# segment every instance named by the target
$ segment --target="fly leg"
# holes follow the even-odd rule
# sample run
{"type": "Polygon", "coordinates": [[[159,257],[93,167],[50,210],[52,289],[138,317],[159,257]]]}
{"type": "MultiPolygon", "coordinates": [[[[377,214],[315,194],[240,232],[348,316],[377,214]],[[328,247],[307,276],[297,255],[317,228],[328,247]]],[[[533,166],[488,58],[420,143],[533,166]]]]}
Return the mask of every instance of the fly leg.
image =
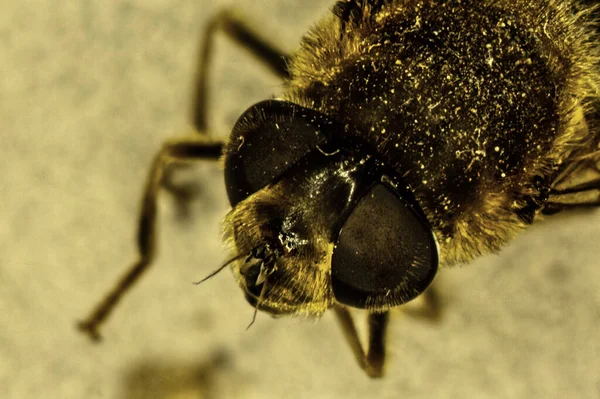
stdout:
{"type": "Polygon", "coordinates": [[[216,32],[222,32],[230,39],[238,44],[266,66],[275,74],[283,79],[288,79],[290,76],[288,68],[290,57],[267,40],[262,37],[239,17],[228,10],[218,14],[210,21],[200,44],[199,57],[194,97],[193,114],[193,123],[198,132],[207,132],[208,93],[209,69],[214,51],[213,47],[216,32]]]}
{"type": "Polygon", "coordinates": [[[353,318],[348,309],[344,307],[335,307],[335,312],[345,337],[359,365],[370,378],[380,378],[384,376],[386,333],[389,320],[389,312],[377,313],[369,313],[368,318],[368,347],[366,353],[360,341],[354,322],[353,318]]]}
{"type": "MultiPolygon", "coordinates": [[[[214,16],[208,23],[199,45],[198,54],[199,58],[196,71],[192,107],[192,120],[195,132],[203,137],[211,137],[208,120],[210,100],[208,85],[210,78],[210,69],[214,52],[214,43],[218,33],[222,33],[228,38],[245,50],[277,76],[283,79],[290,79],[288,68],[291,57],[280,50],[248,25],[243,18],[231,11],[226,10],[214,16]]],[[[190,200],[196,197],[199,190],[197,185],[189,183],[182,184],[174,182],[174,173],[183,166],[174,164],[172,168],[165,169],[164,187],[176,198],[179,219],[184,220],[189,214],[188,208],[190,200]]]]}
{"type": "Polygon", "coordinates": [[[220,156],[222,149],[222,143],[202,141],[195,139],[184,139],[167,142],[155,157],[144,191],[136,241],[137,246],[138,258],[127,272],[105,298],[91,313],[86,319],[77,324],[79,329],[90,336],[94,341],[101,338],[98,328],[106,319],[122,297],[147,269],[153,261],[157,251],[156,239],[157,223],[157,198],[164,176],[165,169],[169,164],[205,160],[217,160],[220,156]]]}
{"type": "Polygon", "coordinates": [[[140,217],[138,224],[137,243],[138,259],[99,305],[91,313],[87,318],[78,324],[78,328],[95,340],[100,340],[99,327],[105,321],[122,297],[148,268],[156,255],[157,207],[157,197],[161,187],[167,188],[183,201],[193,196],[195,190],[173,184],[171,174],[174,166],[186,165],[194,161],[209,160],[218,160],[222,153],[223,143],[209,139],[210,131],[207,121],[208,90],[207,85],[215,35],[219,31],[246,49],[281,78],[289,78],[288,65],[290,57],[279,50],[273,45],[261,37],[238,17],[229,12],[223,12],[214,17],[210,22],[200,43],[198,70],[197,68],[193,109],[193,123],[198,137],[171,141],[165,144],[154,159],[144,192],[140,217]]]}

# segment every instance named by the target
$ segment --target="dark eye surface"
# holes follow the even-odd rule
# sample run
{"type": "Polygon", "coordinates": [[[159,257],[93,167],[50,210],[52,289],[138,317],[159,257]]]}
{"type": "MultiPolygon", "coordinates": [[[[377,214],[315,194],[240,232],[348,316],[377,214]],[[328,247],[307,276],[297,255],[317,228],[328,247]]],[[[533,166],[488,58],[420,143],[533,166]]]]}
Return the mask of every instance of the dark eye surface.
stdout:
{"type": "Polygon", "coordinates": [[[382,184],[377,184],[360,200],[342,227],[333,253],[332,264],[332,283],[334,296],[339,303],[358,308],[369,308],[402,304],[416,297],[426,289],[433,279],[437,270],[438,261],[437,246],[432,232],[426,221],[411,207],[410,203],[382,184]]]}
{"type": "Polygon", "coordinates": [[[230,204],[234,206],[247,197],[273,181],[305,155],[327,140],[325,132],[331,132],[333,124],[327,117],[317,112],[286,101],[269,100],[254,105],[241,116],[234,127],[227,147],[225,161],[225,181],[230,204]]]}

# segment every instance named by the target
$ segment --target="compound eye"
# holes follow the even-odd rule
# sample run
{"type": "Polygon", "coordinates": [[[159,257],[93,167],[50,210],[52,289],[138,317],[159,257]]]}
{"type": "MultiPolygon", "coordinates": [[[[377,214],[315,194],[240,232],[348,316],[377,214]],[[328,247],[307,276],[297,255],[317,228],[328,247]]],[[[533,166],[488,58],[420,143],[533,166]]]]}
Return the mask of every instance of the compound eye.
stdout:
{"type": "Polygon", "coordinates": [[[359,201],[341,229],[332,256],[332,280],[333,294],[339,303],[356,308],[385,309],[407,302],[419,295],[428,287],[436,274],[438,263],[437,245],[432,231],[427,222],[415,208],[420,209],[414,200],[402,198],[399,194],[382,184],[377,184],[359,201]]]}
{"type": "Polygon", "coordinates": [[[225,182],[230,204],[234,206],[252,194],[272,182],[309,152],[326,141],[326,132],[331,132],[333,124],[326,116],[317,112],[286,101],[267,100],[254,105],[240,117],[233,129],[225,153],[225,182]]]}

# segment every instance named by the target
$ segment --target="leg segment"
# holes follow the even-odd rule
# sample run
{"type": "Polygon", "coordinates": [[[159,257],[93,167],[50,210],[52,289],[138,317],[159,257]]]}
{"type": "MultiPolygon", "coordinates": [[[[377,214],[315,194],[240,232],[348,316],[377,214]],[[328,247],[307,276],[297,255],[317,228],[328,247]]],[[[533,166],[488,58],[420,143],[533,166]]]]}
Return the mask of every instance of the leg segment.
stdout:
{"type": "Polygon", "coordinates": [[[418,308],[410,307],[410,303],[401,308],[403,312],[412,317],[428,321],[435,323],[440,321],[443,311],[442,301],[436,287],[435,282],[418,298],[422,298],[422,302],[419,304],[418,308]]]}
{"type": "Polygon", "coordinates": [[[554,214],[564,210],[591,208],[600,206],[600,174],[583,181],[570,185],[565,185],[559,188],[551,188],[550,195],[541,212],[546,215],[554,214]]]}
{"type": "Polygon", "coordinates": [[[543,215],[552,215],[559,212],[567,210],[572,210],[590,208],[595,208],[600,206],[600,198],[596,198],[595,200],[583,201],[578,202],[574,203],[562,202],[558,202],[548,201],[545,205],[542,211],[543,215]]]}
{"type": "MultiPolygon", "coordinates": [[[[207,119],[209,98],[208,94],[209,70],[212,58],[215,33],[222,32],[236,43],[247,50],[273,72],[282,78],[289,78],[288,66],[290,58],[268,41],[262,38],[243,21],[243,19],[229,11],[225,11],[214,16],[209,22],[201,39],[198,53],[199,57],[195,80],[195,90],[193,104],[193,123],[197,133],[205,137],[210,137],[210,130],[207,119]]],[[[191,185],[181,186],[173,183],[173,176],[180,167],[174,167],[165,170],[165,176],[163,180],[163,187],[174,194],[177,201],[177,207],[181,220],[186,217],[189,200],[196,194],[197,188],[191,185]]]]}
{"type": "Polygon", "coordinates": [[[200,58],[196,78],[196,88],[193,115],[194,126],[202,134],[207,133],[207,97],[208,69],[213,51],[213,41],[216,32],[223,31],[231,39],[246,49],[278,76],[285,78],[290,78],[288,67],[290,56],[279,50],[273,45],[261,37],[238,17],[229,12],[224,12],[215,16],[209,23],[204,34],[199,53],[200,58]]]}
{"type": "Polygon", "coordinates": [[[190,139],[167,142],[155,157],[145,189],[142,202],[142,208],[138,224],[137,243],[138,259],[113,289],[85,320],[78,324],[79,329],[87,334],[94,340],[100,340],[98,328],[106,319],[122,297],[137,280],[153,261],[156,253],[156,235],[157,197],[163,181],[165,168],[170,164],[204,160],[216,160],[221,156],[222,143],[216,142],[206,142],[190,139]]]}
{"type": "Polygon", "coordinates": [[[543,214],[550,215],[564,210],[590,208],[600,206],[600,151],[594,151],[578,160],[566,165],[564,169],[552,183],[548,199],[542,210],[543,214]]]}
{"type": "MultiPolygon", "coordinates": [[[[169,166],[200,160],[216,160],[220,157],[223,144],[219,142],[208,142],[191,139],[168,142],[155,157],[145,190],[143,198],[137,237],[138,259],[114,288],[87,318],[79,324],[79,328],[93,339],[100,339],[98,328],[106,319],[122,297],[139,278],[152,262],[156,253],[156,200],[160,188],[166,186],[176,193],[188,195],[188,191],[173,187],[168,178],[169,166]]],[[[214,34],[220,29],[229,37],[247,49],[279,76],[289,78],[288,68],[289,57],[278,50],[267,41],[261,38],[240,19],[227,12],[218,15],[210,22],[201,42],[199,66],[196,78],[196,90],[194,106],[194,125],[200,135],[207,136],[207,93],[208,69],[212,55],[214,34]]]]}
{"type": "Polygon", "coordinates": [[[335,307],[335,312],[345,337],[359,365],[366,373],[370,378],[380,378],[383,376],[385,360],[385,346],[386,332],[389,319],[389,312],[379,313],[369,313],[368,318],[369,329],[368,336],[368,349],[366,355],[360,340],[352,316],[346,307],[335,307]]]}

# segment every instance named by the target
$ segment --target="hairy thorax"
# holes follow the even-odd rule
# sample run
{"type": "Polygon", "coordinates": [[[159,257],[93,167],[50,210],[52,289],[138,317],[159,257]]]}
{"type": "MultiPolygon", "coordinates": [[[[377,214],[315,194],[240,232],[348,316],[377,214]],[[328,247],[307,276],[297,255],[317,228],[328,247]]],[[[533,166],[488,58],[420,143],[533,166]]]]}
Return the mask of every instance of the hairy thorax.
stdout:
{"type": "Polygon", "coordinates": [[[540,176],[550,176],[585,134],[584,104],[571,98],[584,98],[596,85],[579,77],[593,65],[593,57],[581,43],[569,52],[569,42],[586,42],[585,32],[571,30],[571,13],[557,5],[522,12],[531,2],[396,1],[388,5],[359,29],[347,31],[338,23],[337,32],[327,23],[328,30],[316,29],[306,40],[293,65],[293,78],[286,98],[333,116],[346,127],[346,135],[364,138],[397,170],[401,171],[431,223],[440,243],[442,264],[465,262],[483,253],[495,251],[527,224],[519,214],[529,196],[535,193],[534,181],[540,176]],[[534,25],[527,19],[538,19],[534,25]]]}

